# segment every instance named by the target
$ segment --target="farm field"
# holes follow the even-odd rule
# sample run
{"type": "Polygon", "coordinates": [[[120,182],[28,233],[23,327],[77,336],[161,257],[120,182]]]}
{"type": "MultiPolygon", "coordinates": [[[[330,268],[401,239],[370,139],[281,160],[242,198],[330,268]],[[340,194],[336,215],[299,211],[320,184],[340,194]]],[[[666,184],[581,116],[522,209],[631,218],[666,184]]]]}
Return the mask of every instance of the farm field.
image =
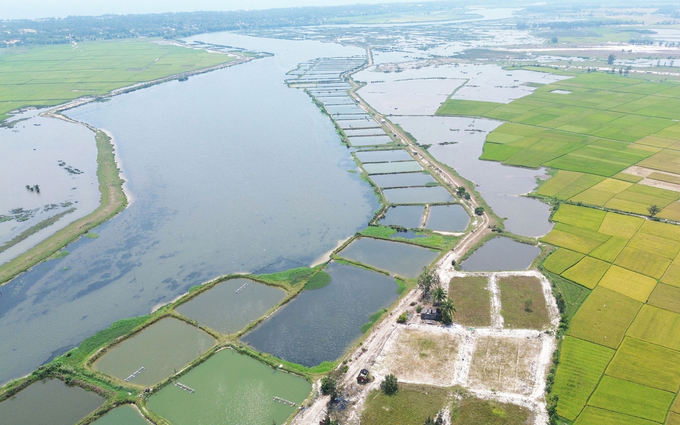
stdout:
{"type": "Polygon", "coordinates": [[[487,288],[488,280],[485,276],[466,276],[453,278],[449,284],[449,297],[452,299],[457,310],[455,315],[457,323],[460,323],[466,326],[485,327],[491,325],[491,294],[487,288]]]}
{"type": "Polygon", "coordinates": [[[637,217],[571,205],[562,205],[554,216],[557,226],[543,240],[559,247],[544,262],[545,269],[593,290],[572,319],[562,346],[553,392],[559,396],[558,414],[576,424],[636,424],[673,423],[676,418],[668,413],[680,387],[680,274],[675,267],[680,263],[680,228],[674,225],[637,217]]]}
{"type": "MultiPolygon", "coordinates": [[[[680,108],[680,84],[673,81],[659,82],[600,73],[587,73],[537,88],[533,94],[506,104],[450,99],[437,111],[438,115],[480,116],[507,121],[488,135],[481,159],[500,161],[505,164],[535,168],[545,165],[560,171],[537,190],[538,195],[645,215],[652,204],[662,208],[659,217],[680,221],[680,142],[680,124],[676,121],[680,108]]],[[[597,221],[597,213],[587,219],[597,221]]]]}
{"type": "Polygon", "coordinates": [[[364,410],[361,416],[361,423],[369,425],[381,425],[385,424],[400,425],[408,425],[424,423],[428,417],[435,417],[440,410],[449,404],[449,399],[453,393],[450,389],[430,386],[406,384],[400,383],[398,392],[391,396],[385,395],[383,391],[375,390],[368,395],[364,410]]]}
{"type": "Polygon", "coordinates": [[[236,56],[218,54],[172,45],[161,45],[149,39],[127,39],[112,41],[96,41],[79,43],[4,49],[0,55],[0,120],[7,118],[7,112],[30,106],[54,106],[86,95],[101,95],[115,89],[176,74],[217,65],[235,60],[236,56]]]}
{"type": "Polygon", "coordinates": [[[550,325],[550,320],[545,298],[543,294],[541,282],[537,278],[528,276],[508,276],[498,278],[498,285],[500,290],[501,302],[501,314],[503,317],[505,327],[525,329],[542,329],[550,325]]]}

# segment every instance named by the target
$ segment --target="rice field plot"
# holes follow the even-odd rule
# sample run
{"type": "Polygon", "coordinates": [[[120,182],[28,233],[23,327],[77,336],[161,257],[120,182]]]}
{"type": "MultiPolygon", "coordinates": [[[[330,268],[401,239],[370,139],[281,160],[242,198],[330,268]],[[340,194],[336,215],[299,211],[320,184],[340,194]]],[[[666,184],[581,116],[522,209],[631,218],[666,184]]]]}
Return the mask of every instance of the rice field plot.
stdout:
{"type": "Polygon", "coordinates": [[[542,265],[548,270],[553,273],[560,274],[580,261],[585,255],[563,248],[559,248],[549,256],[542,265]]]}
{"type": "Polygon", "coordinates": [[[605,218],[604,218],[598,231],[601,233],[613,236],[629,239],[635,235],[645,221],[643,218],[636,217],[613,213],[610,212],[606,214],[605,218]]]}
{"type": "Polygon", "coordinates": [[[614,265],[610,267],[600,281],[598,286],[618,292],[621,294],[641,302],[645,303],[657,284],[656,280],[647,276],[614,265]]]}
{"type": "Polygon", "coordinates": [[[560,206],[559,210],[553,215],[553,220],[558,222],[567,224],[573,226],[579,227],[597,232],[600,228],[603,221],[607,214],[605,211],[588,208],[579,207],[574,205],[565,204],[560,206]]]}
{"type": "Polygon", "coordinates": [[[541,351],[542,343],[541,339],[537,338],[515,337],[481,336],[477,338],[477,343],[470,366],[469,381],[471,388],[492,389],[499,391],[529,395],[533,389],[535,382],[535,360],[541,351]]]}
{"type": "Polygon", "coordinates": [[[456,312],[454,316],[454,321],[465,326],[482,327],[486,327],[491,325],[491,295],[488,289],[488,279],[484,276],[466,276],[464,277],[454,277],[449,284],[449,298],[453,301],[456,308],[456,312]]]}
{"type": "MultiPolygon", "coordinates": [[[[628,247],[672,260],[676,258],[680,252],[680,241],[670,239],[652,234],[646,233],[642,230],[631,238],[628,247]]],[[[672,236],[671,232],[675,230],[673,225],[666,224],[664,227],[669,231],[668,235],[672,236]]]]}
{"type": "Polygon", "coordinates": [[[680,350],[680,314],[675,313],[662,309],[648,305],[644,305],[626,333],[626,335],[632,337],[668,348],[675,350],[680,350]]]}
{"type": "Polygon", "coordinates": [[[615,260],[614,264],[656,279],[661,278],[671,262],[671,260],[642,250],[626,247],[615,260]]]}
{"type": "Polygon", "coordinates": [[[588,256],[580,260],[577,264],[563,272],[562,276],[566,278],[582,285],[590,289],[594,289],[595,287],[610,267],[609,263],[588,256]]]}
{"type": "Polygon", "coordinates": [[[656,425],[659,423],[648,420],[611,411],[588,406],[574,423],[574,425],[644,425],[656,425]]]}
{"type": "Polygon", "coordinates": [[[572,337],[566,337],[562,343],[559,367],[555,377],[555,381],[552,392],[559,396],[558,415],[573,421],[581,412],[586,404],[588,399],[596,387],[607,366],[616,352],[608,348],[572,337]]]}
{"type": "Polygon", "coordinates": [[[649,298],[648,303],[650,305],[668,310],[680,314],[680,288],[660,283],[656,287],[649,298]]]}
{"type": "Polygon", "coordinates": [[[573,202],[580,202],[591,205],[604,205],[613,197],[633,185],[631,183],[613,179],[606,179],[601,182],[578,194],[569,200],[573,202]]]}
{"type": "Polygon", "coordinates": [[[557,174],[537,189],[539,195],[554,197],[558,199],[567,200],[587,189],[604,180],[604,177],[570,171],[558,170],[557,174]]]}
{"type": "Polygon", "coordinates": [[[605,375],[600,382],[595,391],[588,401],[588,405],[658,422],[664,422],[666,414],[675,396],[673,393],[653,388],[643,385],[611,377],[605,375]]]}
{"type": "Polygon", "coordinates": [[[567,225],[562,223],[558,223],[549,234],[540,239],[544,242],[560,247],[585,254],[589,253],[610,239],[610,236],[599,233],[598,232],[567,225]]]}
{"type": "Polygon", "coordinates": [[[667,391],[677,392],[680,387],[680,352],[632,338],[626,337],[616,353],[612,361],[607,368],[606,375],[667,391]]]}
{"type": "Polygon", "coordinates": [[[660,280],[660,282],[666,284],[677,287],[680,287],[680,265],[672,263],[666,271],[660,280]]]}
{"type": "Polygon", "coordinates": [[[572,336],[607,347],[616,349],[622,341],[626,332],[641,308],[643,304],[628,297],[603,287],[597,287],[591,293],[573,318],[567,333],[572,336]]]}
{"type": "Polygon", "coordinates": [[[611,237],[608,241],[604,243],[588,254],[595,258],[611,263],[615,261],[621,252],[625,248],[629,241],[629,239],[627,239],[616,237],[611,237]]]}
{"type": "Polygon", "coordinates": [[[530,276],[506,276],[498,278],[498,286],[500,291],[501,305],[501,313],[506,327],[523,329],[527,328],[532,329],[543,329],[550,325],[550,319],[541,282],[538,278],[530,276]]]}

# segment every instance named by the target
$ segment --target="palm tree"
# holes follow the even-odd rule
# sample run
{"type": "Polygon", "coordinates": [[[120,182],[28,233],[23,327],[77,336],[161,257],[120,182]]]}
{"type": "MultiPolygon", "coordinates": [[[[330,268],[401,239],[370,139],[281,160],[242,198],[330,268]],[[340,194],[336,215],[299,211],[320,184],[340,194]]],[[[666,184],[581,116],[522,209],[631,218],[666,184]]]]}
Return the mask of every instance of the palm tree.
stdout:
{"type": "Polygon", "coordinates": [[[433,300],[435,304],[439,304],[447,298],[447,295],[445,290],[440,286],[436,286],[432,292],[432,294],[433,300]]]}
{"type": "Polygon", "coordinates": [[[452,300],[450,298],[446,298],[440,306],[441,311],[442,315],[442,322],[445,324],[451,324],[453,321],[453,316],[456,311],[455,307],[452,300]]]}

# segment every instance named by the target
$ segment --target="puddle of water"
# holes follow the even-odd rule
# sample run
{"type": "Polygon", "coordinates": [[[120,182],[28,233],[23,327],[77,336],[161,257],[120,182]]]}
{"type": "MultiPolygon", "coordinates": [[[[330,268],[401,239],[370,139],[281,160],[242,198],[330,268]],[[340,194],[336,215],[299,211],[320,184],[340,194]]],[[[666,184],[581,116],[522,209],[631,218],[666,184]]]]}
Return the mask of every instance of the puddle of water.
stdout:
{"type": "Polygon", "coordinates": [[[359,238],[354,241],[339,253],[338,255],[344,258],[371,266],[407,278],[414,278],[420,275],[425,267],[435,260],[439,253],[430,249],[408,244],[375,239],[371,238],[359,238]]]}
{"type": "Polygon", "coordinates": [[[470,218],[464,208],[460,205],[435,205],[430,207],[427,222],[425,227],[431,230],[450,232],[461,232],[465,230],[469,224],[470,218]]]}
{"type": "Polygon", "coordinates": [[[204,292],[176,309],[179,313],[223,334],[235,333],[242,329],[250,322],[260,317],[284,298],[286,293],[281,289],[258,283],[251,280],[238,278],[227,280],[204,292]]]}
{"type": "Polygon", "coordinates": [[[73,425],[95,410],[103,404],[104,399],[96,394],[78,387],[68,387],[61,380],[53,379],[45,382],[39,381],[26,388],[13,397],[0,404],[0,423],[4,425],[73,425]]]}
{"type": "Polygon", "coordinates": [[[132,405],[126,404],[127,405],[120,406],[113,409],[97,420],[92,423],[94,425],[150,425],[150,422],[147,421],[136,407],[132,405]]]}
{"type": "Polygon", "coordinates": [[[420,204],[443,203],[452,203],[455,201],[452,195],[447,190],[440,186],[436,187],[415,187],[405,188],[387,189],[383,190],[383,193],[389,203],[396,204],[420,204]]]}
{"type": "Polygon", "coordinates": [[[384,145],[392,142],[392,140],[389,136],[385,135],[379,136],[366,136],[352,137],[348,137],[349,141],[352,146],[363,146],[380,145],[384,145]]]}
{"type": "Polygon", "coordinates": [[[259,351],[270,353],[280,358],[310,367],[317,365],[324,361],[331,361],[337,359],[355,339],[362,334],[361,327],[369,321],[369,315],[389,306],[398,298],[396,282],[393,278],[361,268],[331,262],[325,270],[331,277],[331,283],[320,289],[304,291],[242,339],[259,351]]]}
{"type": "Polygon", "coordinates": [[[406,173],[411,172],[422,171],[422,168],[417,161],[405,161],[401,162],[381,163],[369,163],[362,166],[368,174],[376,174],[399,173],[406,173]]]}
{"type": "Polygon", "coordinates": [[[392,174],[372,175],[370,178],[381,188],[409,187],[410,186],[424,186],[429,183],[437,183],[431,175],[424,173],[402,173],[400,174],[392,174]]]}
{"type": "Polygon", "coordinates": [[[174,425],[203,425],[224,424],[257,425],[276,423],[281,425],[297,408],[278,402],[273,398],[278,397],[299,405],[309,394],[312,386],[304,379],[282,371],[278,371],[246,355],[239,354],[228,348],[217,353],[203,363],[179,378],[179,382],[194,390],[192,394],[173,385],[168,385],[149,399],[148,406],[150,410],[166,418],[174,425]]]}
{"type": "Polygon", "coordinates": [[[398,225],[407,228],[420,228],[422,223],[422,219],[424,212],[424,206],[396,206],[388,209],[384,217],[381,221],[381,224],[386,225],[398,225]]]}
{"type": "Polygon", "coordinates": [[[401,149],[395,150],[364,151],[355,152],[355,154],[362,163],[383,162],[406,161],[412,161],[413,159],[405,150],[401,149]]]}
{"type": "Polygon", "coordinates": [[[212,337],[201,330],[182,321],[172,318],[164,318],[110,349],[93,364],[93,368],[122,380],[127,378],[140,368],[145,367],[138,375],[129,381],[135,384],[149,386],[157,383],[178,371],[185,365],[202,354],[214,345],[215,341],[212,337]]]}
{"type": "Polygon", "coordinates": [[[524,270],[528,268],[533,260],[540,254],[540,248],[533,246],[517,242],[509,238],[497,237],[487,242],[478,249],[461,264],[461,268],[466,271],[503,271],[524,270]]]}

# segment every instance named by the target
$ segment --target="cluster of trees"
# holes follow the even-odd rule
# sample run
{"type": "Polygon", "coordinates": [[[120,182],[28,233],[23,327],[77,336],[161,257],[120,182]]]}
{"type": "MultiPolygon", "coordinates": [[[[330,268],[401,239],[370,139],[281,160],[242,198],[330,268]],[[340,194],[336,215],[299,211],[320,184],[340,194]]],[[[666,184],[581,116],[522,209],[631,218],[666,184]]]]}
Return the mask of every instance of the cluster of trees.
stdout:
{"type": "Polygon", "coordinates": [[[456,311],[453,301],[448,296],[441,284],[439,276],[435,273],[424,270],[419,277],[418,282],[418,287],[423,291],[423,298],[427,298],[431,296],[434,304],[439,307],[442,314],[442,322],[445,324],[449,324],[453,323],[453,317],[456,311]]]}
{"type": "Polygon", "coordinates": [[[26,185],[25,187],[28,191],[33,192],[40,193],[40,186],[37,184],[32,186],[30,185],[26,185]]]}

